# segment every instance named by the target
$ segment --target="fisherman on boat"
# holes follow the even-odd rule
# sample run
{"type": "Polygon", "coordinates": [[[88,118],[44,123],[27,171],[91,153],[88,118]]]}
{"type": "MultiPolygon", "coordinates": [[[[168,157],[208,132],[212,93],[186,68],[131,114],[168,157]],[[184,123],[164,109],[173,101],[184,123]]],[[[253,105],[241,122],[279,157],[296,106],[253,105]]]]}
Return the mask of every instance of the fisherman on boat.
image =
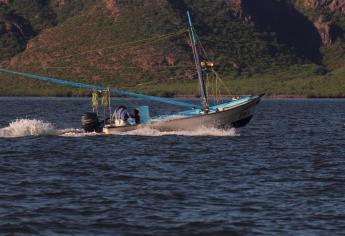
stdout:
{"type": "Polygon", "coordinates": [[[124,126],[128,125],[128,120],[130,117],[129,112],[128,114],[127,107],[122,105],[118,107],[117,107],[114,112],[112,118],[116,126],[124,126]]]}
{"type": "Polygon", "coordinates": [[[112,116],[112,120],[114,121],[116,127],[117,126],[124,126],[129,125],[132,123],[127,121],[130,119],[134,119],[135,123],[136,124],[140,124],[140,118],[139,111],[138,109],[134,109],[134,114],[129,114],[129,113],[126,106],[122,105],[118,107],[117,107],[114,112],[112,116]]]}

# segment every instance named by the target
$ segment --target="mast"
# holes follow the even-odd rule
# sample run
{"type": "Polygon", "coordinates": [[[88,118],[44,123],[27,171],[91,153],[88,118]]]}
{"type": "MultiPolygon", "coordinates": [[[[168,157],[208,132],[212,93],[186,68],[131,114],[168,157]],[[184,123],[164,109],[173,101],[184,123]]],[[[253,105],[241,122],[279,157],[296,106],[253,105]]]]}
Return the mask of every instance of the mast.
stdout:
{"type": "Polygon", "coordinates": [[[198,75],[200,92],[201,103],[203,108],[203,110],[208,110],[209,105],[208,104],[208,100],[206,91],[205,80],[206,75],[201,66],[201,64],[199,54],[199,49],[198,44],[192,23],[191,16],[188,10],[187,13],[189,26],[189,30],[191,38],[192,44],[192,49],[195,63],[198,75]]]}

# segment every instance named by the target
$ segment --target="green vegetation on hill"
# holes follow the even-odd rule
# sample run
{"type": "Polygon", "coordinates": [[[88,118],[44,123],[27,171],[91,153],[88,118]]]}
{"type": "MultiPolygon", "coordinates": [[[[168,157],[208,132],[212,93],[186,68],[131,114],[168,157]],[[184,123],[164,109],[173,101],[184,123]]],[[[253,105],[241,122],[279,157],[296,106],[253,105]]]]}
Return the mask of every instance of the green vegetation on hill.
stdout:
{"type": "MultiPolygon", "coordinates": [[[[236,6],[225,0],[215,1],[170,0],[134,1],[86,0],[76,1],[36,0],[34,1],[11,1],[9,5],[0,5],[0,65],[9,66],[8,59],[11,59],[10,67],[18,70],[87,83],[97,84],[158,95],[187,94],[196,95],[196,75],[186,30],[186,10],[192,11],[195,28],[211,60],[215,61],[216,68],[231,91],[225,90],[221,93],[243,94],[265,92],[270,95],[345,96],[344,81],[345,44],[344,40],[345,24],[345,16],[338,12],[330,12],[324,9],[309,9],[299,0],[269,0],[265,2],[242,0],[240,6],[236,6]],[[324,24],[331,29],[327,32],[332,42],[328,46],[323,43],[322,32],[315,26],[320,17],[324,17],[324,24]]],[[[24,81],[0,74],[0,95],[81,95],[80,91],[53,86],[45,86],[40,82],[24,81]]]]}
{"type": "Polygon", "coordinates": [[[60,6],[53,3],[59,1],[47,0],[31,0],[29,1],[12,1],[8,4],[0,4],[0,61],[3,59],[7,59],[14,56],[24,50],[28,41],[40,33],[42,30],[53,27],[62,22],[71,16],[76,15],[88,6],[95,1],[89,0],[73,0],[64,2],[64,4],[60,6]]]}
{"type": "Polygon", "coordinates": [[[309,8],[304,6],[301,2],[297,0],[293,0],[294,4],[299,11],[304,15],[312,22],[316,23],[320,28],[320,33],[325,39],[329,41],[329,45],[324,45],[320,47],[320,52],[322,56],[322,60],[320,64],[331,70],[339,68],[344,66],[345,62],[345,15],[338,11],[333,12],[328,9],[324,7],[316,8],[309,8]]]}

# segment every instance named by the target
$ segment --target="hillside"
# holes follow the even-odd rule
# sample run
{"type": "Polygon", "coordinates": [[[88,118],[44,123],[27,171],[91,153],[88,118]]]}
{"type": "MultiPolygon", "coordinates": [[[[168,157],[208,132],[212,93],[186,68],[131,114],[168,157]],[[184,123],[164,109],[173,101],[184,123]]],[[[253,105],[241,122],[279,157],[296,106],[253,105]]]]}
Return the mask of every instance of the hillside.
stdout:
{"type": "MultiPolygon", "coordinates": [[[[0,0],[0,66],[72,80],[109,86],[160,95],[177,94],[196,94],[196,76],[186,30],[186,11],[191,10],[197,32],[210,58],[215,62],[217,71],[221,74],[230,91],[226,90],[221,92],[236,94],[265,92],[272,95],[345,96],[344,78],[345,64],[345,7],[342,0],[221,0],[217,1],[169,0],[112,0],[92,1],[36,0],[32,1],[0,0]]],[[[67,95],[81,92],[2,75],[0,77],[0,95],[67,95]]]]}

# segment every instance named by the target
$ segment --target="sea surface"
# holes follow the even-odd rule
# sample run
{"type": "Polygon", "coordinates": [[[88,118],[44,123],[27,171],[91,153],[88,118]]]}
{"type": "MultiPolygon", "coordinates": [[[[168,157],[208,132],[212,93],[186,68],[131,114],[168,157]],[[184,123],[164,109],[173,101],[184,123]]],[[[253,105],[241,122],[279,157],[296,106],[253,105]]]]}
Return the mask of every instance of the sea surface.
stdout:
{"type": "MultiPolygon", "coordinates": [[[[90,110],[90,100],[86,98],[0,98],[0,235],[305,235],[345,235],[345,99],[264,99],[258,108],[252,121],[245,128],[226,130],[202,129],[191,132],[174,132],[164,133],[148,129],[144,129],[111,136],[84,133],[80,126],[80,114],[90,110]]],[[[150,108],[153,115],[173,112],[179,110],[168,105],[152,103],[150,108]]],[[[142,100],[130,99],[112,99],[112,106],[123,104],[133,108],[146,103],[142,100]]],[[[195,103],[199,100],[189,100],[195,103]]]]}

